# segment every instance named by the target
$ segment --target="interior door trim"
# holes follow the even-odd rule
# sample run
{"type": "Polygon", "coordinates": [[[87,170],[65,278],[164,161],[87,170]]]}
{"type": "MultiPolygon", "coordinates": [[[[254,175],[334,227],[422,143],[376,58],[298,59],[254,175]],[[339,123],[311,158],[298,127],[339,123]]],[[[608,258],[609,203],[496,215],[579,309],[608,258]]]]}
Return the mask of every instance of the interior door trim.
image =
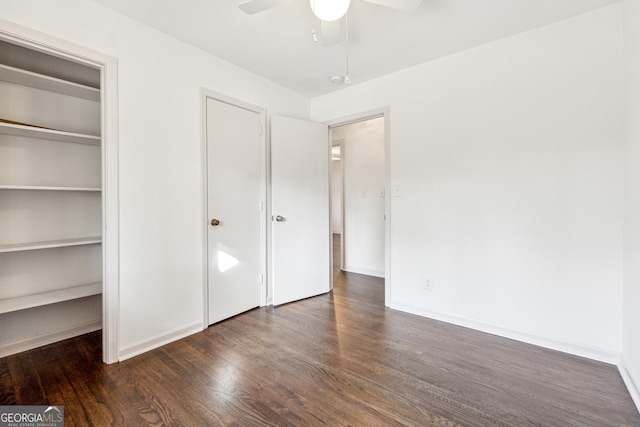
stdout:
{"type": "Polygon", "coordinates": [[[260,159],[261,169],[260,173],[261,181],[260,189],[261,199],[261,235],[260,240],[261,262],[260,269],[261,273],[260,306],[265,306],[267,302],[268,278],[267,269],[267,178],[266,109],[205,88],[201,88],[200,100],[201,104],[201,152],[202,206],[202,223],[203,273],[203,284],[202,327],[203,331],[209,326],[208,301],[209,284],[208,279],[208,228],[210,227],[207,209],[208,205],[208,174],[207,119],[207,100],[209,99],[224,103],[256,113],[260,115],[260,142],[261,148],[260,159]]]}

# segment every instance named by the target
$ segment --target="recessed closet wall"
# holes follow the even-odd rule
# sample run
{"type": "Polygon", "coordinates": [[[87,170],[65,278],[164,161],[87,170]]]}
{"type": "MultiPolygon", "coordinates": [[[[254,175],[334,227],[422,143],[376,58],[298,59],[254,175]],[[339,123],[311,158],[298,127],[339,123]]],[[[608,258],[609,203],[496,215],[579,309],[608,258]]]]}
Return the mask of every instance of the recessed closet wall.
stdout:
{"type": "Polygon", "coordinates": [[[0,41],[0,325],[0,357],[101,328],[102,322],[102,219],[100,70],[4,41],[0,41]]]}

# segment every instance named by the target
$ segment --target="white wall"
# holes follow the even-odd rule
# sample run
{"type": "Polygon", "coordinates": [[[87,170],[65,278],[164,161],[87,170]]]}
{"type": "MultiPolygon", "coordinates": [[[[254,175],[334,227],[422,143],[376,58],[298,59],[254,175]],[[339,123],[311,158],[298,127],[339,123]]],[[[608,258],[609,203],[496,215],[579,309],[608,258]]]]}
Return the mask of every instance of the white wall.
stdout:
{"type": "Polygon", "coordinates": [[[332,130],[333,135],[338,134],[343,141],[342,150],[344,201],[343,233],[344,255],[344,271],[384,277],[384,253],[385,169],[384,146],[384,117],[374,119],[345,125],[332,130]]]}
{"type": "Polygon", "coordinates": [[[625,137],[626,145],[625,205],[624,276],[624,304],[622,373],[627,375],[625,379],[636,404],[640,409],[640,214],[640,3],[636,0],[624,0],[623,5],[624,9],[625,53],[626,133],[625,137]]]}
{"type": "Polygon", "coordinates": [[[617,361],[621,349],[623,166],[622,123],[622,6],[618,4],[450,56],[312,100],[311,113],[313,120],[326,121],[382,107],[390,106],[390,186],[401,185],[402,197],[391,197],[391,218],[390,306],[603,360],[617,361]],[[425,275],[434,277],[434,291],[422,290],[425,275]]]}
{"type": "Polygon", "coordinates": [[[2,18],[117,58],[119,62],[120,222],[120,355],[127,357],[154,345],[201,329],[203,322],[204,244],[203,223],[203,182],[201,152],[201,133],[200,88],[204,87],[265,108],[271,113],[308,117],[309,105],[308,99],[87,0],[58,0],[54,2],[0,0],[2,18]]]}

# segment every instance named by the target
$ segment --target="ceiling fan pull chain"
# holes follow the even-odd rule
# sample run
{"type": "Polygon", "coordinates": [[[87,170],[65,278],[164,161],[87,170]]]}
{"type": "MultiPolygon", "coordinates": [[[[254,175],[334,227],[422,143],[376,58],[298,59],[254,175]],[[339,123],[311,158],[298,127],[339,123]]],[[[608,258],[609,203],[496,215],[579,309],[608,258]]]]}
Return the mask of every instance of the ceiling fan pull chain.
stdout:
{"type": "Polygon", "coordinates": [[[318,41],[318,37],[315,29],[316,19],[315,21],[315,17],[312,13],[312,28],[311,32],[314,43],[317,43],[318,41]]]}
{"type": "Polygon", "coordinates": [[[345,50],[346,73],[344,79],[344,83],[348,85],[351,81],[349,74],[349,31],[348,33],[349,28],[348,24],[349,20],[348,19],[349,15],[348,10],[345,16],[345,50]]]}

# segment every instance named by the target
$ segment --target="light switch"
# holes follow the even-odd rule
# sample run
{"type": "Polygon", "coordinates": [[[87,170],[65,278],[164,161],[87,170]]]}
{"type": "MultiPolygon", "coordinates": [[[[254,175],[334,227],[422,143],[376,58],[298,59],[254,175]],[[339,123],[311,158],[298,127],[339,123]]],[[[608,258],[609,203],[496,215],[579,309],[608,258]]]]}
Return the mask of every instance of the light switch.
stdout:
{"type": "Polygon", "coordinates": [[[367,189],[365,188],[364,187],[361,191],[361,198],[366,198],[367,196],[367,189]]]}
{"type": "Polygon", "coordinates": [[[395,184],[392,189],[393,193],[393,197],[402,197],[402,186],[399,184],[395,184]]]}

